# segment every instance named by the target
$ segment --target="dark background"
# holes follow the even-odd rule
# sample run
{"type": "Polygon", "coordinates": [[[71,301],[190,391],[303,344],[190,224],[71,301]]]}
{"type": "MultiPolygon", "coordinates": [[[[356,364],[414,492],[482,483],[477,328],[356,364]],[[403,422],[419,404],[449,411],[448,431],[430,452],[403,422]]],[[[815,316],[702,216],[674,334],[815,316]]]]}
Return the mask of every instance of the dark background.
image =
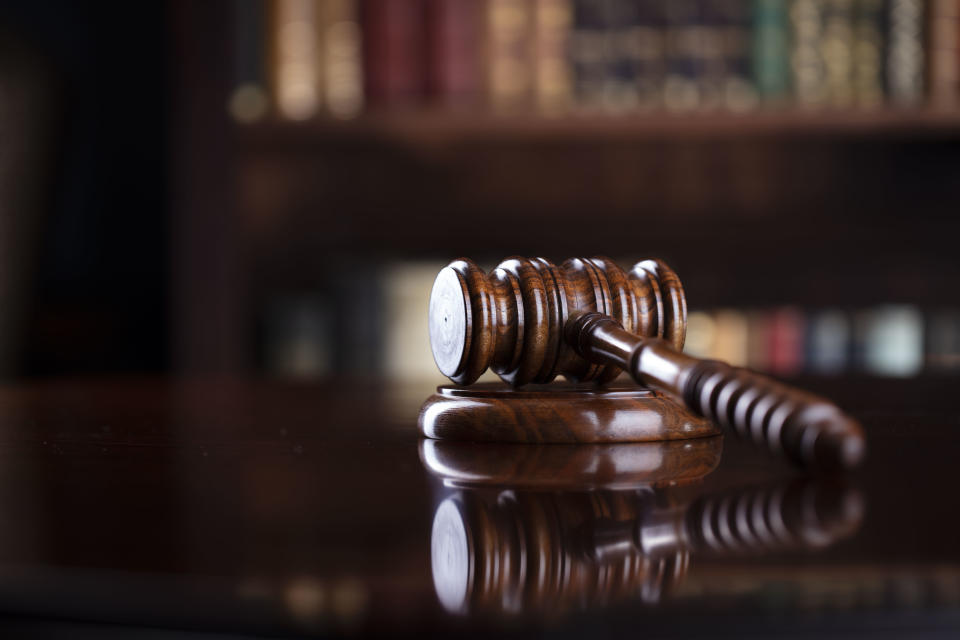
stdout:
{"type": "Polygon", "coordinates": [[[44,167],[42,208],[34,214],[42,218],[36,257],[34,304],[27,310],[26,345],[18,371],[33,375],[118,371],[160,371],[169,367],[169,151],[171,84],[168,72],[171,52],[169,8],[162,3],[77,3],[61,0],[35,2],[7,2],[0,6],[0,27],[8,46],[44,69],[55,102],[44,124],[54,135],[38,143],[52,146],[44,167]]]}
{"type": "Polygon", "coordinates": [[[512,254],[545,255],[558,262],[572,255],[605,253],[627,261],[655,255],[665,258],[682,276],[692,308],[798,305],[805,308],[908,304],[931,310],[956,307],[960,268],[956,255],[960,185],[960,120],[953,111],[788,112],[741,117],[705,115],[561,119],[373,111],[352,122],[285,123],[273,118],[248,126],[232,123],[225,107],[232,86],[234,14],[231,2],[101,3],[91,6],[59,0],[3,3],[0,24],[13,60],[26,60],[51,98],[36,142],[50,150],[30,171],[41,198],[31,215],[38,223],[31,269],[24,268],[27,294],[19,297],[23,321],[11,375],[49,376],[104,372],[249,372],[261,369],[265,309],[290,292],[316,292],[332,310],[336,369],[375,373],[380,362],[375,352],[356,359],[354,351],[380,349],[378,274],[399,261],[442,262],[466,254],[488,264],[512,254]]]}

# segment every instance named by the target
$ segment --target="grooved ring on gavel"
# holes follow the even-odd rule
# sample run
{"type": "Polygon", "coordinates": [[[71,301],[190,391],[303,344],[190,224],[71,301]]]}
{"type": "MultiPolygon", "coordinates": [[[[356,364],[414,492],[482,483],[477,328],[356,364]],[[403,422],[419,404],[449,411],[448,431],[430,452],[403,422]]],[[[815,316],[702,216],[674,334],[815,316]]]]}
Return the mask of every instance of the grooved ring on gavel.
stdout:
{"type": "Polygon", "coordinates": [[[470,259],[461,258],[450,263],[438,275],[430,297],[429,328],[434,359],[441,372],[459,385],[471,384],[489,367],[512,386],[548,382],[561,374],[574,381],[609,382],[621,372],[617,366],[590,363],[575,353],[562,336],[570,314],[595,311],[608,315],[620,323],[624,329],[639,336],[663,338],[680,351],[683,347],[686,323],[686,301],[679,277],[663,261],[652,259],[638,262],[628,273],[605,257],[567,259],[560,267],[543,258],[510,257],[486,274],[470,259]]]}

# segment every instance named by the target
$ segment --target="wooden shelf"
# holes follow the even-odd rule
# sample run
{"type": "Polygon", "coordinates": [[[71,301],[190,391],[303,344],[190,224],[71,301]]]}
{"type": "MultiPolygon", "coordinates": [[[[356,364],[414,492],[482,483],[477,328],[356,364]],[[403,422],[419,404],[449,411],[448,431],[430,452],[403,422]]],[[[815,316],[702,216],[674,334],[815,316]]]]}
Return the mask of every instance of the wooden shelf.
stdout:
{"type": "Polygon", "coordinates": [[[390,140],[429,144],[498,140],[518,141],[561,140],[579,141],[637,139],[735,139],[745,137],[787,137],[804,136],[928,138],[960,137],[960,111],[904,110],[883,109],[856,111],[763,111],[740,115],[732,114],[571,115],[556,117],[420,110],[416,111],[369,113],[352,120],[317,119],[301,123],[270,120],[251,125],[236,124],[235,130],[240,140],[255,146],[308,146],[333,139],[390,140]]]}

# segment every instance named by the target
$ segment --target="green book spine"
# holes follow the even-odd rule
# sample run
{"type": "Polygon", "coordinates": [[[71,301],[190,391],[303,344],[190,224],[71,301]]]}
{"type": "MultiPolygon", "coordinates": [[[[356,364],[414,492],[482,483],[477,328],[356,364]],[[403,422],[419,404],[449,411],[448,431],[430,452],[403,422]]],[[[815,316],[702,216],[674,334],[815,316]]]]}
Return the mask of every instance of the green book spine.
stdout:
{"type": "Polygon", "coordinates": [[[757,94],[763,103],[783,103],[789,98],[791,89],[790,62],[790,42],[788,8],[786,0],[755,0],[753,10],[752,72],[757,94]]]}

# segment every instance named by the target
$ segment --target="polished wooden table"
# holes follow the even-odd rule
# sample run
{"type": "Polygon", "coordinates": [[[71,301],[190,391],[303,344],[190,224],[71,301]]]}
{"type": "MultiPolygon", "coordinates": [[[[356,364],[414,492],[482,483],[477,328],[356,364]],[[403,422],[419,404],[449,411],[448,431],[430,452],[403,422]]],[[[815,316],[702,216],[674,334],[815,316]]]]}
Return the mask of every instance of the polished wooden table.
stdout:
{"type": "Polygon", "coordinates": [[[927,378],[915,380],[823,379],[800,382],[836,400],[866,425],[870,449],[865,467],[849,476],[808,477],[732,438],[673,447],[484,449],[480,444],[451,449],[420,443],[415,414],[430,387],[399,387],[340,379],[319,383],[219,380],[71,380],[8,384],[0,389],[0,620],[6,630],[111,633],[151,628],[160,636],[185,630],[246,635],[312,635],[418,631],[602,633],[669,637],[697,635],[843,634],[947,636],[960,629],[960,414],[954,407],[955,378],[927,378]]]}

